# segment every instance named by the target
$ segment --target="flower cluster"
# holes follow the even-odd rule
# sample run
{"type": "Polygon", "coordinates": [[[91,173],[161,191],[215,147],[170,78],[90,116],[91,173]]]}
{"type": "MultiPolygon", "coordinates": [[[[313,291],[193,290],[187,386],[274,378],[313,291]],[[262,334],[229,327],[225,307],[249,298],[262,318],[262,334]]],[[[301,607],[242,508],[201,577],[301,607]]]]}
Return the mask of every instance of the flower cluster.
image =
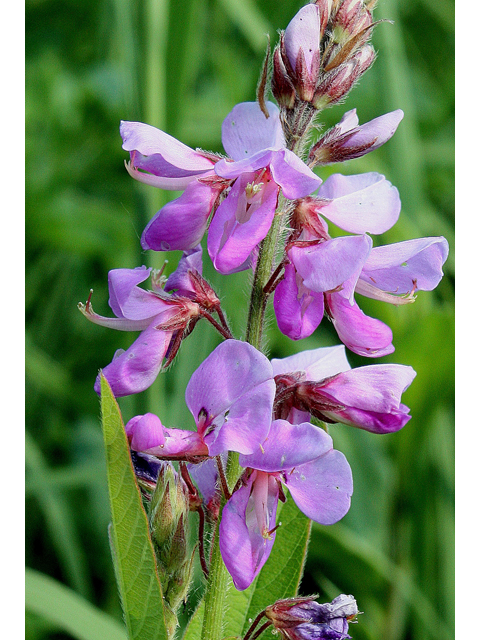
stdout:
{"type": "MultiPolygon", "coordinates": [[[[346,176],[336,173],[324,181],[314,170],[331,163],[354,159],[377,149],[392,137],[404,116],[400,109],[360,125],[354,108],[306,150],[315,121],[322,109],[340,101],[374,61],[375,54],[369,40],[373,28],[372,5],[361,0],[317,0],[303,7],[281,34],[271,60],[268,55],[256,102],[238,103],[224,119],[221,132],[225,156],[191,148],[145,123],[121,122],[120,131],[124,148],[130,155],[126,168],[132,177],[151,186],[184,192],[156,212],[142,233],[141,244],[144,250],[183,252],[175,271],[168,277],[143,266],[109,272],[109,304],[115,317],[102,317],[94,312],[90,300],[79,308],[89,320],[106,327],[141,333],[126,351],[118,352],[102,372],[117,397],[144,391],[174,359],[183,340],[192,333],[199,319],[206,319],[224,339],[192,375],[184,395],[196,429],[165,427],[157,415],[148,413],[130,418],[125,427],[141,485],[150,489],[158,483],[158,460],[178,462],[192,497],[190,507],[219,522],[219,549],[237,590],[247,589],[267,561],[276,537],[278,502],[290,497],[307,517],[328,526],[347,514],[353,491],[352,471],[344,454],[336,450],[326,425],[339,422],[377,434],[395,433],[411,419],[401,397],[416,375],[411,367],[398,364],[372,364],[351,369],[344,347],[361,356],[376,358],[393,353],[392,330],[380,320],[366,316],[356,302],[356,294],[397,305],[413,303],[417,291],[430,291],[439,284],[449,247],[443,237],[422,238],[376,247],[371,237],[382,234],[396,224],[402,207],[397,189],[383,176],[375,172],[346,176]],[[261,318],[271,294],[279,330],[294,341],[310,336],[326,316],[333,324],[343,345],[314,349],[271,361],[260,350],[261,340],[240,341],[232,334],[216,293],[202,275],[202,239],[207,232],[207,252],[216,270],[224,275],[248,269],[268,274],[260,286],[261,302],[249,309],[261,318]],[[233,451],[239,467],[236,484],[228,486],[223,465],[233,451]],[[266,78],[271,76],[270,90],[279,105],[265,99],[266,78]],[[330,235],[327,220],[347,234],[330,235]],[[151,276],[151,290],[139,287],[151,276]]],[[[266,609],[265,615],[285,639],[348,638],[348,622],[359,612],[352,596],[340,596],[329,605],[318,605],[312,598],[282,601],[266,609]]]]}
{"type": "Polygon", "coordinates": [[[247,342],[227,340],[217,347],[193,374],[186,389],[185,400],[196,424],[196,431],[165,427],[157,416],[150,414],[134,417],[125,425],[132,451],[156,456],[162,459],[181,460],[202,464],[197,472],[192,472],[207,504],[215,492],[215,485],[223,465],[215,472],[213,459],[231,451],[240,453],[239,464],[245,469],[239,488],[233,492],[224,508],[220,525],[220,547],[222,556],[237,589],[246,589],[258,574],[267,559],[274,543],[278,500],[285,500],[285,488],[303,513],[320,524],[334,524],[348,512],[353,488],[351,469],[344,455],[334,449],[331,436],[310,422],[311,415],[330,423],[340,422],[376,433],[389,433],[402,428],[410,418],[408,407],[401,403],[401,396],[416,375],[411,367],[392,364],[350,368],[343,346],[321,348],[270,361],[247,342]]]}

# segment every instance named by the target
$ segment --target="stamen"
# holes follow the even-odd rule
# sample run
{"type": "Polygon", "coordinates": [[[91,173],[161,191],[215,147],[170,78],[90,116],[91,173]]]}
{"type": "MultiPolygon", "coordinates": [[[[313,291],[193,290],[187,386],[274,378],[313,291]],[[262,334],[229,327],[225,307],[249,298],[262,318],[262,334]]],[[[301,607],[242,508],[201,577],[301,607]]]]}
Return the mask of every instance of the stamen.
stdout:
{"type": "Polygon", "coordinates": [[[245,191],[247,198],[251,198],[259,192],[263,186],[263,182],[256,183],[254,182],[252,183],[248,183],[245,188],[245,191]]]}
{"type": "Polygon", "coordinates": [[[86,310],[88,310],[90,308],[91,304],[91,300],[93,292],[93,289],[90,289],[89,295],[86,304],[86,310]]]}
{"type": "Polygon", "coordinates": [[[396,306],[413,303],[417,297],[413,295],[417,287],[416,280],[412,280],[413,284],[412,290],[408,293],[403,295],[396,295],[392,293],[388,293],[363,280],[358,280],[358,281],[355,287],[355,292],[366,297],[390,303],[396,306]]]}
{"type": "Polygon", "coordinates": [[[153,270],[151,279],[152,281],[152,285],[154,289],[163,289],[164,283],[165,285],[166,278],[163,274],[167,265],[169,261],[166,259],[163,264],[161,268],[157,270],[153,270]]]}
{"type": "MultiPolygon", "coordinates": [[[[274,528],[267,532],[268,536],[268,539],[270,539],[272,535],[282,524],[280,521],[274,528]]],[[[266,537],[265,535],[264,533],[264,537],[266,537]]]]}

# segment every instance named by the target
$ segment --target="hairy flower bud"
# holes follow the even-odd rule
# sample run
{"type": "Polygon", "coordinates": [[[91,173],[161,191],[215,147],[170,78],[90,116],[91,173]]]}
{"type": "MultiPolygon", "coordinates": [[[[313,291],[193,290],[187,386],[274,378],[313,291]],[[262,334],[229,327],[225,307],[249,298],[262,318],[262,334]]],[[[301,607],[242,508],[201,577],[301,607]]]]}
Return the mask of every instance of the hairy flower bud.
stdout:
{"type": "Polygon", "coordinates": [[[360,157],[378,148],[391,138],[403,117],[403,111],[399,109],[379,117],[363,125],[359,126],[355,108],[345,113],[340,122],[325,133],[310,150],[309,159],[313,164],[328,164],[334,162],[341,162],[360,157]]]}
{"type": "Polygon", "coordinates": [[[291,110],[295,108],[296,100],[311,103],[318,111],[337,102],[345,96],[359,77],[373,62],[375,55],[372,48],[367,44],[374,24],[370,10],[362,0],[318,0],[302,7],[280,35],[280,42],[274,53],[272,84],[272,90],[281,107],[291,110]]]}
{"type": "Polygon", "coordinates": [[[177,623],[176,611],[181,602],[186,598],[192,577],[193,553],[188,548],[188,522],[189,500],[188,489],[184,481],[176,472],[171,463],[164,462],[158,473],[156,488],[152,496],[149,513],[151,535],[157,558],[157,567],[166,605],[165,610],[165,616],[169,637],[173,637],[177,623]]]}
{"type": "Polygon", "coordinates": [[[356,79],[355,69],[357,64],[351,60],[334,69],[326,75],[324,77],[317,87],[312,99],[312,103],[317,110],[322,110],[337,103],[345,97],[352,87],[356,79]]]}
{"type": "Polygon", "coordinates": [[[271,85],[272,92],[280,107],[284,107],[288,109],[293,109],[295,102],[296,92],[282,56],[281,51],[283,36],[281,34],[281,43],[275,49],[273,55],[273,69],[271,85]]]}
{"type": "Polygon", "coordinates": [[[345,0],[341,5],[335,17],[335,35],[339,41],[346,40],[357,35],[372,24],[373,20],[370,12],[365,6],[363,0],[345,0]]]}
{"type": "Polygon", "coordinates": [[[316,109],[320,110],[333,105],[341,101],[348,93],[363,73],[367,71],[373,63],[375,59],[375,51],[371,45],[367,44],[356,51],[356,53],[338,66],[335,65],[332,70],[328,72],[317,86],[312,99],[312,103],[316,109]]]}
{"type": "Polygon", "coordinates": [[[315,4],[308,4],[300,9],[300,10],[288,25],[284,35],[285,54],[292,70],[292,80],[301,99],[307,102],[311,100],[320,68],[320,41],[323,35],[322,26],[324,31],[326,24],[321,25],[319,7],[315,4]]]}
{"type": "Polygon", "coordinates": [[[187,523],[185,517],[188,511],[188,490],[184,482],[177,474],[171,463],[164,462],[159,472],[155,491],[152,498],[149,517],[152,539],[158,548],[157,554],[161,563],[165,566],[168,572],[174,572],[185,558],[186,552],[187,523]]]}

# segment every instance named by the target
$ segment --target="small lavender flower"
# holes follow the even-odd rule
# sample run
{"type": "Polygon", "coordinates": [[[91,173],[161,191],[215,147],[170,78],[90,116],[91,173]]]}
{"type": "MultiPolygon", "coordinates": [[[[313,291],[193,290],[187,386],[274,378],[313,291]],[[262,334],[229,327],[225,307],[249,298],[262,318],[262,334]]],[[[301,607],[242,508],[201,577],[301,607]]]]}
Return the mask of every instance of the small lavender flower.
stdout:
{"type": "Polygon", "coordinates": [[[334,450],[332,440],[326,432],[308,423],[293,425],[284,420],[275,420],[272,424],[267,438],[259,444],[251,455],[240,455],[239,463],[252,471],[246,483],[234,493],[223,509],[220,527],[220,548],[224,562],[238,590],[245,590],[257,575],[268,558],[274,543],[276,526],[275,522],[278,499],[284,495],[280,485],[285,485],[299,508],[310,518],[322,524],[333,524],[342,518],[348,510],[353,489],[351,470],[345,457],[341,452],[334,450]]]}
{"type": "MultiPolygon", "coordinates": [[[[119,397],[142,391],[152,384],[159,372],[174,333],[155,329],[157,325],[175,315],[175,308],[153,292],[141,289],[138,285],[149,277],[151,269],[143,267],[133,269],[117,269],[109,272],[109,286],[110,298],[109,303],[116,317],[110,318],[100,316],[94,312],[89,299],[86,305],[78,305],[86,318],[98,325],[125,331],[141,331],[140,335],[126,351],[117,351],[112,362],[102,370],[110,385],[115,396],[119,397]]],[[[100,394],[100,380],[97,376],[95,391],[100,394]]]]}
{"type": "Polygon", "coordinates": [[[186,390],[186,403],[194,418],[197,428],[196,432],[179,429],[166,429],[157,416],[150,414],[135,417],[126,424],[126,431],[133,450],[164,458],[189,460],[219,455],[226,451],[235,451],[249,455],[263,442],[270,428],[275,386],[271,364],[265,356],[247,343],[236,340],[226,340],[217,347],[192,375],[186,390]]]}
{"type": "Polygon", "coordinates": [[[383,176],[375,173],[353,176],[332,175],[320,188],[318,196],[299,199],[292,217],[293,239],[287,246],[284,277],[275,290],[274,307],[280,330],[294,340],[310,336],[320,323],[325,313],[333,323],[341,340],[355,353],[369,357],[379,357],[393,352],[392,331],[383,322],[365,315],[355,301],[354,293],[400,305],[414,302],[413,293],[417,290],[433,290],[443,277],[442,266],[448,256],[448,243],[443,237],[418,239],[375,248],[366,232],[380,234],[391,228],[398,218],[400,207],[398,192],[383,176]],[[343,236],[332,239],[322,215],[346,231],[363,234],[359,236],[343,236]]]}
{"type": "Polygon", "coordinates": [[[268,232],[275,212],[280,188],[287,198],[295,199],[310,194],[320,185],[321,181],[295,154],[287,149],[279,117],[279,110],[273,103],[267,102],[269,117],[265,116],[256,102],[239,103],[227,116],[222,126],[222,143],[230,158],[222,159],[202,151],[194,151],[158,129],[139,123],[122,123],[121,131],[124,142],[123,148],[130,151],[131,159],[127,167],[134,178],[155,186],[170,189],[186,189],[180,197],[168,203],[153,217],[143,232],[141,242],[143,249],[166,250],[188,250],[198,244],[205,233],[212,208],[214,213],[209,229],[208,250],[216,269],[223,273],[230,273],[248,267],[251,253],[268,232]],[[226,197],[220,203],[221,195],[226,197]]]}
{"type": "Polygon", "coordinates": [[[403,111],[399,109],[376,118],[360,126],[355,108],[344,114],[339,123],[325,133],[310,150],[309,159],[314,165],[325,165],[331,163],[344,161],[360,157],[380,147],[392,137],[404,115],[403,111]]]}
{"type": "Polygon", "coordinates": [[[395,432],[402,428],[410,419],[409,408],[401,402],[402,393],[408,388],[416,375],[412,367],[394,364],[374,365],[350,369],[345,357],[343,345],[326,349],[322,348],[299,354],[280,360],[273,360],[272,364],[277,384],[277,394],[275,404],[275,415],[298,421],[308,419],[309,414],[327,422],[339,422],[379,434],[395,432]],[[295,409],[297,413],[290,413],[295,409]]]}
{"type": "Polygon", "coordinates": [[[215,164],[215,172],[224,179],[235,180],[230,192],[215,212],[209,229],[208,250],[215,268],[222,273],[230,273],[244,267],[253,250],[268,233],[275,213],[280,188],[287,199],[296,199],[310,194],[321,184],[321,180],[291,151],[287,149],[277,107],[271,102],[265,103],[269,113],[268,120],[256,102],[247,102],[236,105],[224,121],[222,127],[222,140],[224,148],[233,160],[224,159],[215,164]]]}
{"type": "Polygon", "coordinates": [[[273,624],[285,640],[344,640],[352,637],[348,633],[348,626],[359,613],[356,601],[351,595],[340,594],[330,603],[320,604],[315,601],[315,596],[280,600],[266,608],[265,615],[273,624]]]}
{"type": "MultiPolygon", "coordinates": [[[[89,299],[86,305],[79,304],[79,309],[91,322],[106,327],[124,331],[141,331],[140,335],[126,351],[117,351],[112,362],[102,370],[110,385],[115,396],[119,397],[141,392],[150,386],[156,378],[166,357],[176,331],[182,326],[186,326],[189,320],[198,316],[198,303],[193,300],[197,294],[194,284],[187,274],[201,271],[201,246],[183,254],[175,271],[165,283],[166,290],[162,285],[161,278],[149,268],[143,266],[132,269],[116,269],[109,272],[109,304],[116,317],[112,319],[95,314],[89,299]],[[148,291],[138,287],[152,274],[152,290],[148,291]],[[163,330],[159,329],[165,324],[173,328],[163,330]]],[[[100,377],[98,376],[95,385],[95,391],[100,394],[100,377]]]]}

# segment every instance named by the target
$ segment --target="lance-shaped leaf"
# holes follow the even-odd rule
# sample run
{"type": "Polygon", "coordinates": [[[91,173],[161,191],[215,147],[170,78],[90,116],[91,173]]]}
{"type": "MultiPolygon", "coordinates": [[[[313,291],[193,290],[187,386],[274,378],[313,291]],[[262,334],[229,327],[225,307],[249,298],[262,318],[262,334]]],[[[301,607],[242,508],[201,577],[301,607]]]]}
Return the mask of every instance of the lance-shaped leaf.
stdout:
{"type": "Polygon", "coordinates": [[[166,631],[163,608],[163,596],[158,576],[154,551],[150,537],[147,517],[143,505],[130,456],[128,443],[120,411],[106,378],[101,375],[101,402],[102,422],[106,452],[108,482],[112,521],[110,532],[115,569],[129,640],[167,640],[168,636],[166,631]]]}

